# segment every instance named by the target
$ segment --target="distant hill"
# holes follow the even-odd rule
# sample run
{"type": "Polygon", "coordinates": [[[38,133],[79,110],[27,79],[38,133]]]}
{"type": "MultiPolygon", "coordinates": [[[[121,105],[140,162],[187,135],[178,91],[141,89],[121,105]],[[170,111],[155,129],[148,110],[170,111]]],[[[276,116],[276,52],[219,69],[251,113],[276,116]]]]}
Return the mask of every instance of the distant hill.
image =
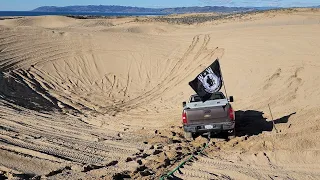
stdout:
{"type": "Polygon", "coordinates": [[[256,10],[258,10],[254,8],[236,7],[213,6],[197,7],[188,7],[166,8],[154,8],[132,7],[128,6],[100,5],[99,6],[93,5],[90,5],[86,6],[69,6],[63,7],[49,6],[45,6],[37,8],[31,11],[42,12],[82,12],[91,13],[89,12],[96,13],[96,12],[103,13],[164,13],[168,14],[177,13],[196,13],[217,12],[222,12],[226,13],[235,12],[240,12],[256,10]]]}

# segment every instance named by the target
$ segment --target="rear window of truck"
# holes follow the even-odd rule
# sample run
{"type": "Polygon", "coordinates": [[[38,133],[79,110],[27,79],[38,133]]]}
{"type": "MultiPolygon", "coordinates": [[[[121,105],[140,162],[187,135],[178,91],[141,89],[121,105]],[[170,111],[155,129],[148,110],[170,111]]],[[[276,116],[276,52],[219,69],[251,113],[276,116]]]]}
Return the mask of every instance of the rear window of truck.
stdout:
{"type": "MultiPolygon", "coordinates": [[[[216,93],[212,95],[209,100],[212,100],[225,99],[224,95],[221,93],[216,93]]],[[[190,101],[191,103],[194,102],[201,102],[201,98],[199,96],[195,95],[191,97],[190,101]]]]}

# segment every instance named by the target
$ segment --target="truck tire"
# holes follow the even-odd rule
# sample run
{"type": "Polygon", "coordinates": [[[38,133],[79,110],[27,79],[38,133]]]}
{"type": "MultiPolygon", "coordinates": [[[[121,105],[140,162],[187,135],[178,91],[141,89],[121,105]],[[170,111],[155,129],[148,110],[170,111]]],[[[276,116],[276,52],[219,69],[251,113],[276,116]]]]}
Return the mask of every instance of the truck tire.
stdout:
{"type": "Polygon", "coordinates": [[[185,139],[189,139],[188,140],[192,139],[192,133],[190,132],[184,132],[184,135],[185,139]]]}

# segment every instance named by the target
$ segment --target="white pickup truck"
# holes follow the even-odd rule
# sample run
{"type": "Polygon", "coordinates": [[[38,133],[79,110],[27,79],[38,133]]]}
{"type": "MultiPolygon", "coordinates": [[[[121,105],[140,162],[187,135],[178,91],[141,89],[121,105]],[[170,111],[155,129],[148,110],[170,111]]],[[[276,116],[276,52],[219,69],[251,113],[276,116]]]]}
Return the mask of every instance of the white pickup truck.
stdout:
{"type": "Polygon", "coordinates": [[[235,136],[235,113],[230,103],[233,102],[233,98],[231,95],[228,100],[222,92],[217,92],[212,95],[210,99],[204,102],[203,103],[198,95],[192,95],[187,103],[183,101],[183,110],[182,114],[183,126],[185,133],[185,138],[189,139],[193,137],[191,136],[196,133],[212,133],[216,134],[221,132],[228,133],[229,136],[235,136]]]}

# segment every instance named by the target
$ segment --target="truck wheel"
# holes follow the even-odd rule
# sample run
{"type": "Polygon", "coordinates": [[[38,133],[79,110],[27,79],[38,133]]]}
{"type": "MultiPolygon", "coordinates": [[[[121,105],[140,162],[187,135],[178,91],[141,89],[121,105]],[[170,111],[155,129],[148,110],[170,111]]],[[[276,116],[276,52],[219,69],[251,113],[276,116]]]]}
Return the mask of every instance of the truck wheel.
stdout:
{"type": "Polygon", "coordinates": [[[185,139],[192,139],[192,133],[190,132],[184,132],[184,135],[185,139]]]}

